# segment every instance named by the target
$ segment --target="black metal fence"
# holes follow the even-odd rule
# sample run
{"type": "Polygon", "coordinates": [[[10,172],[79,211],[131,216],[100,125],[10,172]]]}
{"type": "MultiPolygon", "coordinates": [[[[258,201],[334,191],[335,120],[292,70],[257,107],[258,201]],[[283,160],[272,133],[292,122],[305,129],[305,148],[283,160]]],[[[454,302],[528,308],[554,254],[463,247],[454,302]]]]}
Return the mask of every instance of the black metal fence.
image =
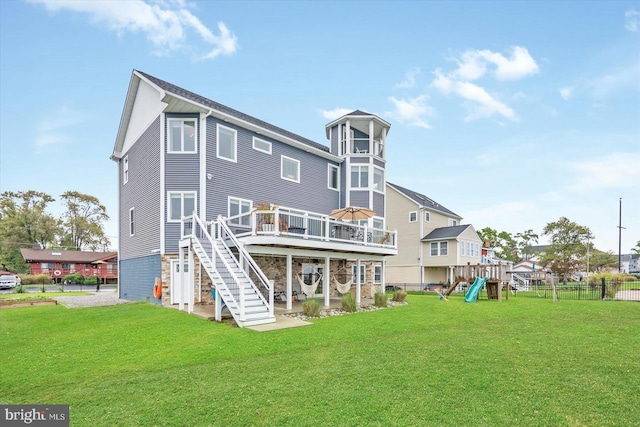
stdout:
{"type": "MultiPolygon", "coordinates": [[[[556,300],[611,300],[615,299],[640,301],[640,281],[626,281],[601,279],[598,283],[577,282],[555,283],[556,300]]],[[[508,291],[511,297],[554,299],[554,286],[550,283],[541,283],[539,284],[518,284],[509,286],[503,285],[503,295],[508,291]]],[[[386,283],[386,289],[388,293],[397,290],[402,290],[414,294],[433,294],[438,296],[437,292],[446,292],[450,286],[446,284],[398,283],[386,283]]],[[[452,295],[464,295],[469,287],[465,284],[460,284],[452,295]]],[[[484,288],[479,295],[478,299],[487,299],[487,292],[484,288]]]]}

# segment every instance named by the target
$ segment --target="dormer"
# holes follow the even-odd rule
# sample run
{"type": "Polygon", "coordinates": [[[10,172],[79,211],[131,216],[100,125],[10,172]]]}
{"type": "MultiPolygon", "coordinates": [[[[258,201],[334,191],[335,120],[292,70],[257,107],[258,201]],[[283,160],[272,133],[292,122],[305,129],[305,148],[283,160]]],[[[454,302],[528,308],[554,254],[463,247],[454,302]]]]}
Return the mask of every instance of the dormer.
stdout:
{"type": "Polygon", "coordinates": [[[326,134],[331,143],[331,153],[343,158],[347,156],[361,156],[374,157],[384,161],[385,158],[385,147],[387,134],[390,128],[390,124],[375,115],[358,110],[356,110],[326,125],[326,134]]]}

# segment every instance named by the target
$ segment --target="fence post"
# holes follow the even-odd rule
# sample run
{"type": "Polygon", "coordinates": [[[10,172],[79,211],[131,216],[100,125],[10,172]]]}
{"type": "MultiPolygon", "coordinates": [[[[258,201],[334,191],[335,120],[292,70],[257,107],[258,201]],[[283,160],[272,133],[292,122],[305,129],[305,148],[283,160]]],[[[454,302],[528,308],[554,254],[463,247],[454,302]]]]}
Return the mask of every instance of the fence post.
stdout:
{"type": "Polygon", "coordinates": [[[601,280],[601,299],[603,300],[605,299],[606,291],[606,287],[605,280],[604,276],[601,280]]]}

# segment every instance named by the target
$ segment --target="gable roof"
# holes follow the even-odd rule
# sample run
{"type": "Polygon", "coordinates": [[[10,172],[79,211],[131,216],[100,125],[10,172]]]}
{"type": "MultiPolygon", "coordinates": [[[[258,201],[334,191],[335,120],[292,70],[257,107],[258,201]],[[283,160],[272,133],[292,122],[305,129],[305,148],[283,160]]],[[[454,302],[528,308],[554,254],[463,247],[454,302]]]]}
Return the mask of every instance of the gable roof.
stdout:
{"type": "Polygon", "coordinates": [[[26,262],[48,262],[91,263],[117,257],[117,252],[102,252],[80,251],[58,250],[36,250],[28,248],[21,248],[20,250],[26,262]]]}
{"type": "Polygon", "coordinates": [[[141,79],[145,80],[164,92],[162,102],[168,102],[170,98],[185,101],[200,107],[201,111],[211,113],[216,112],[225,119],[232,118],[244,124],[248,124],[255,128],[267,131],[285,138],[285,139],[319,151],[325,154],[330,154],[329,147],[306,138],[236,110],[148,74],[137,70],[133,70],[130,84],[120,124],[112,158],[116,159],[122,149],[136,94],[141,79]]]}
{"type": "Polygon", "coordinates": [[[444,227],[437,228],[433,230],[421,239],[421,241],[439,240],[446,239],[452,239],[456,238],[462,234],[467,228],[472,227],[470,223],[465,225],[460,225],[456,226],[444,227]]]}
{"type": "Polygon", "coordinates": [[[421,193],[413,191],[404,187],[391,183],[387,181],[387,184],[413,201],[417,204],[429,210],[434,210],[455,218],[462,219],[462,217],[436,202],[421,193]]]}

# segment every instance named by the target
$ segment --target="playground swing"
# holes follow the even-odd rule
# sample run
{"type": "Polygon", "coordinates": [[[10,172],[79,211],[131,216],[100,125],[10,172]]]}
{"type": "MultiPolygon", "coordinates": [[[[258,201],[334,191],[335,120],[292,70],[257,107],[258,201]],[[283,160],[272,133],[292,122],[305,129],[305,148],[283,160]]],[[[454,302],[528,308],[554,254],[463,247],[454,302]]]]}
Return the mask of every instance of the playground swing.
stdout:
{"type": "MultiPolygon", "coordinates": [[[[340,283],[337,278],[335,273],[333,276],[334,285],[335,284],[337,289],[340,294],[344,294],[348,292],[352,286],[353,278],[349,279],[346,283],[340,283]]],[[[346,270],[346,267],[342,269],[346,270]]]]}
{"type": "Polygon", "coordinates": [[[296,276],[298,282],[300,286],[302,293],[304,293],[306,297],[312,297],[315,293],[318,286],[322,279],[322,275],[319,275],[318,279],[314,282],[312,278],[312,282],[313,282],[311,285],[307,285],[304,281],[300,273],[299,272],[296,276]]]}

